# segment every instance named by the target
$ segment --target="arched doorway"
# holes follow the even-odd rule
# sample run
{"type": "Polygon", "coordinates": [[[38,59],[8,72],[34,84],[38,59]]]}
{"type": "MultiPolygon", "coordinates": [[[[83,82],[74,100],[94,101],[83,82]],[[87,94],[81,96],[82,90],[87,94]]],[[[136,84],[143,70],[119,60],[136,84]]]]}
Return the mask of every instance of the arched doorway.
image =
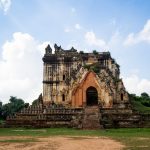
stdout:
{"type": "Polygon", "coordinates": [[[86,93],[86,101],[88,106],[98,105],[98,93],[96,88],[91,86],[92,87],[87,88],[86,93]]]}

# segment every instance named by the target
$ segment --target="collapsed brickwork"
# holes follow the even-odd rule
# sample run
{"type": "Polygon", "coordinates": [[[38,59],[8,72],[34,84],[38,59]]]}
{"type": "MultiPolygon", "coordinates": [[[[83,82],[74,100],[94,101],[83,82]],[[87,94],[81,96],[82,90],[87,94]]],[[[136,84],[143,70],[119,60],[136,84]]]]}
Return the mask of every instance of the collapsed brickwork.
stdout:
{"type": "Polygon", "coordinates": [[[83,107],[87,105],[94,104],[94,102],[98,104],[101,103],[102,107],[107,107],[111,108],[115,102],[125,103],[129,101],[128,94],[126,91],[122,81],[119,76],[120,72],[119,66],[111,56],[109,52],[105,52],[99,53],[97,52],[93,53],[89,53],[77,52],[77,50],[73,48],[69,50],[64,50],[60,47],[55,44],[55,51],[53,55],[52,50],[48,44],[45,54],[43,58],[44,66],[43,90],[43,100],[44,106],[53,102],[57,104],[62,104],[67,105],[73,107],[83,107]],[[95,92],[95,99],[90,97],[90,93],[95,92]]]}
{"type": "Polygon", "coordinates": [[[65,50],[55,44],[54,46],[55,50],[53,54],[49,44],[45,49],[45,53],[43,59],[43,95],[40,95],[38,99],[39,104],[32,106],[32,105],[27,108],[24,108],[21,112],[17,113],[13,116],[8,117],[6,123],[6,127],[13,126],[36,127],[60,127],[60,126],[90,129],[104,128],[125,127],[150,127],[150,116],[133,112],[131,108],[129,97],[127,91],[126,91],[121,78],[119,77],[120,73],[119,65],[116,62],[111,56],[109,52],[105,52],[99,53],[95,51],[92,53],[77,52],[77,50],[72,47],[70,50],[65,50]]]}

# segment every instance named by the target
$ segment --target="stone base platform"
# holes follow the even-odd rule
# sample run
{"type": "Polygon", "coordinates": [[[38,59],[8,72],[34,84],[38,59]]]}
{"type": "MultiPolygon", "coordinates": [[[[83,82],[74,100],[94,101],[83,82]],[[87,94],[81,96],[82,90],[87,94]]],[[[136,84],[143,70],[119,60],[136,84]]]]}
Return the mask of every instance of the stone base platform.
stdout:
{"type": "Polygon", "coordinates": [[[67,108],[63,106],[59,106],[55,105],[47,107],[45,107],[42,105],[39,105],[35,106],[29,106],[28,108],[24,108],[21,112],[17,113],[13,116],[7,118],[6,122],[5,127],[34,127],[38,128],[51,127],[69,127],[81,129],[92,129],[113,128],[124,128],[129,127],[127,128],[140,127],[150,127],[150,114],[141,114],[133,112],[130,108],[122,108],[124,107],[116,108],[102,108],[98,106],[94,106],[82,108],[67,108]]]}

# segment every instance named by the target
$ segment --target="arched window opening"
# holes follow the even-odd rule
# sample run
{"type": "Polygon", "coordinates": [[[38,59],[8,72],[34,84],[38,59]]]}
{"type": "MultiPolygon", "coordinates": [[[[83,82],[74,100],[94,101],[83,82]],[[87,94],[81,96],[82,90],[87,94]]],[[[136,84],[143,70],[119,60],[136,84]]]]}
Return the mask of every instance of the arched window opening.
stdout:
{"type": "Polygon", "coordinates": [[[65,80],[65,75],[63,75],[63,80],[65,80]]]}
{"type": "Polygon", "coordinates": [[[121,100],[123,100],[123,94],[121,92],[121,100]]]}
{"type": "Polygon", "coordinates": [[[63,93],[62,97],[62,101],[65,101],[65,95],[63,93]]]}

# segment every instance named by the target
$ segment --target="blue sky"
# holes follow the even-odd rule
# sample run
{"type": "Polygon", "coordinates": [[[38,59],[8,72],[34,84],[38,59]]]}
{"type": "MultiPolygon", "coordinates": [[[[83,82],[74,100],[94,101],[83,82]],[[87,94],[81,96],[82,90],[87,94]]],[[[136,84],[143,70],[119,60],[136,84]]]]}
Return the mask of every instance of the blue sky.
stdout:
{"type": "Polygon", "coordinates": [[[77,0],[4,0],[0,0],[0,68],[1,72],[0,79],[0,100],[4,102],[8,101],[10,95],[21,97],[30,102],[37,97],[40,92],[42,92],[42,62],[41,60],[45,46],[50,43],[52,47],[54,43],[61,45],[65,49],[69,49],[72,45],[79,50],[90,51],[95,49],[98,51],[110,51],[113,58],[115,58],[121,67],[121,77],[122,77],[127,90],[132,93],[140,94],[142,92],[146,92],[150,94],[150,60],[149,62],[150,54],[150,1],[146,0],[77,0]]]}

